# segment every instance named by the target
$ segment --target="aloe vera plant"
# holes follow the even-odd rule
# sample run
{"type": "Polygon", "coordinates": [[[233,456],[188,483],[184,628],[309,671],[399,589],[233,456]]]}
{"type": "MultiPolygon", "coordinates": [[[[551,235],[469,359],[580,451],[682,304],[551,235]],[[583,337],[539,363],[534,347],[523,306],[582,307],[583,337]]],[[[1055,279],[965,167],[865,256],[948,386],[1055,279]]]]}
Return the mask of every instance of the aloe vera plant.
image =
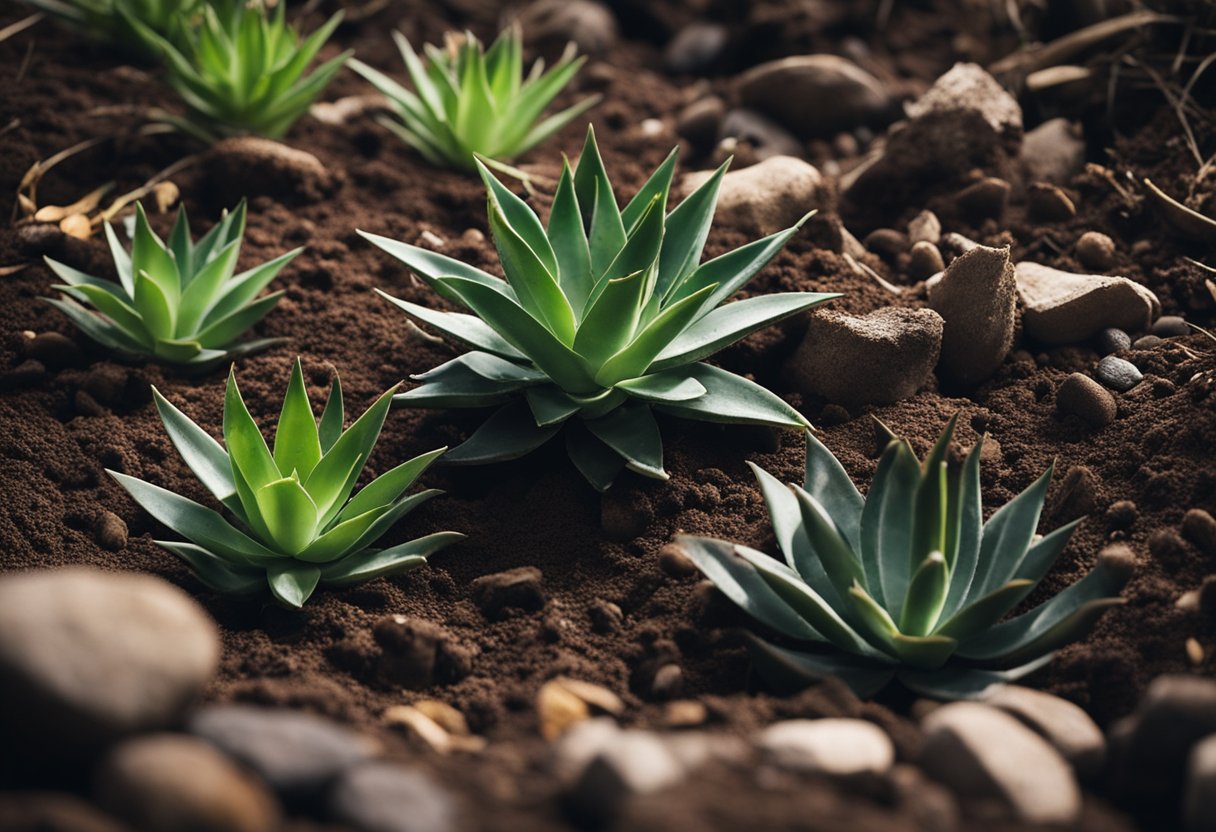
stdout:
{"type": "Polygon", "coordinates": [[[725,166],[669,213],[667,204],[675,160],[674,150],[623,210],[619,209],[591,131],[575,172],[565,164],[546,229],[531,208],[481,166],[489,194],[489,221],[507,281],[430,250],[365,233],[366,238],[407,265],[444,298],[475,313],[442,312],[384,295],[413,318],[470,347],[471,351],[414,378],[423,384],[396,397],[401,404],[423,407],[500,407],[468,440],[448,454],[444,462],[474,464],[519,458],[553,438],[565,425],[566,450],[580,472],[597,490],[606,490],[623,469],[666,480],[661,437],[653,411],[712,422],[757,424],[788,428],[808,428],[806,419],[775,394],[751,381],[700,361],[763,327],[838,296],[811,292],[764,295],[722,305],[780,251],[798,225],[700,264],[725,166]]]}
{"type": "Polygon", "coordinates": [[[319,423],[314,417],[297,358],[270,448],[240,395],[234,371],[229,375],[223,414],[223,447],[154,389],[154,400],[169,437],[190,469],[228,512],[235,522],[212,509],[135,477],[107,471],[143,509],[190,542],[155,541],[185,561],[205,584],[223,593],[250,594],[269,588],[277,600],[291,607],[302,607],[318,585],[347,585],[410,570],[424,564],[429,556],[465,535],[446,530],[380,550],[370,547],[411,510],[442,492],[431,488],[406,497],[406,492],[445,448],[422,454],[383,473],[350,497],[376,442],[396,387],[387,391],[346,430],[341,383],[336,374],[319,423]]]}
{"type": "Polygon", "coordinates": [[[1083,635],[1105,610],[1124,602],[1118,595],[1134,568],[1127,556],[1106,551],[1088,575],[1035,608],[1003,621],[1039,584],[1065,547],[1080,519],[1038,538],[1036,531],[1052,469],[983,523],[980,478],[981,437],[958,471],[950,471],[945,458],[955,424],[953,418],[922,464],[907,441],[892,438],[882,456],[868,495],[863,498],[833,454],[808,432],[805,484],[786,486],[753,464],[784,562],[742,545],[697,536],[679,536],[676,542],[725,596],[761,623],[790,640],[818,645],[791,650],[752,635],[753,655],[760,672],[778,687],[798,686],[828,675],[839,676],[861,696],[869,696],[894,680],[923,695],[947,699],[979,696],[991,685],[1025,676],[1050,660],[1055,649],[1083,635]]]}
{"type": "Polygon", "coordinates": [[[204,3],[200,22],[185,32],[180,44],[143,28],[143,34],[158,44],[166,59],[168,83],[178,92],[188,111],[187,119],[167,119],[185,131],[209,142],[227,135],[251,133],[279,139],[302,117],[353,52],[347,51],[317,66],[310,74],[309,67],[342,19],[341,10],[303,41],[285,18],[286,2],[279,2],[271,12],[260,2],[249,4],[240,0],[204,3]]]}
{"type": "Polygon", "coordinates": [[[63,299],[45,299],[66,314],[83,333],[102,345],[124,353],[145,356],[164,363],[202,368],[281,343],[281,339],[236,340],[273,309],[283,294],[282,290],[258,298],[259,294],[302,249],[292,251],[237,275],[235,271],[247,219],[244,201],[197,241],[193,240],[185,208],[180,209],[166,244],[152,231],[142,206],[137,203],[132,247],[128,253],[109,224],[104,227],[120,282],[89,275],[47,257],[45,262],[64,283],[56,286],[63,299]]]}
{"type": "Polygon", "coordinates": [[[127,52],[143,58],[155,58],[159,53],[159,41],[151,33],[172,41],[176,41],[202,6],[204,0],[25,0],[31,5],[51,17],[86,35],[115,44],[127,52]]]}
{"type": "Polygon", "coordinates": [[[350,66],[390,100],[400,120],[381,119],[381,123],[435,165],[474,169],[474,155],[508,162],[541,143],[598,102],[601,96],[594,95],[541,120],[544,111],[584,64],[585,58],[576,58],[573,45],[547,73],[543,60],[537,60],[524,76],[522,36],[518,26],[503,31],[488,50],[471,34],[449,39],[446,49],[425,45],[425,63],[402,34],[393,32],[414,90],[407,89],[384,73],[353,59],[350,66]]]}

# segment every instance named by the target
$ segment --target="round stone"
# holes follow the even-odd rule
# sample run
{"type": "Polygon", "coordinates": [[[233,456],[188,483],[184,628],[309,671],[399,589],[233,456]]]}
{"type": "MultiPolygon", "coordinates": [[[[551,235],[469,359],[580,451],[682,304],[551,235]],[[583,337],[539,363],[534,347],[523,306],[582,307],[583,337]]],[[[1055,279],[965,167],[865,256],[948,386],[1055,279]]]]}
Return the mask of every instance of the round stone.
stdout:
{"type": "Polygon", "coordinates": [[[1151,329],[1151,334],[1162,338],[1189,335],[1192,331],[1182,316],[1163,316],[1154,323],[1151,329]]]}
{"type": "Polygon", "coordinates": [[[1076,244],[1076,254],[1078,258],[1085,267],[1097,271],[1105,271],[1113,267],[1116,249],[1114,241],[1106,234],[1095,231],[1087,231],[1079,238],[1076,244]]]}
{"type": "Polygon", "coordinates": [[[1132,348],[1132,339],[1128,333],[1118,328],[1106,328],[1098,335],[1098,347],[1102,355],[1108,355],[1132,348]]]}
{"type": "Polygon", "coordinates": [[[1059,387],[1056,394],[1057,407],[1061,413],[1076,415],[1095,428],[1104,427],[1114,421],[1117,413],[1117,404],[1112,394],[1096,381],[1080,373],[1072,373],[1059,387]]]}
{"type": "Polygon", "coordinates": [[[1123,392],[1130,390],[1142,381],[1143,375],[1135,365],[1128,361],[1113,355],[1107,355],[1098,364],[1096,374],[1098,380],[1108,387],[1123,392]]]}

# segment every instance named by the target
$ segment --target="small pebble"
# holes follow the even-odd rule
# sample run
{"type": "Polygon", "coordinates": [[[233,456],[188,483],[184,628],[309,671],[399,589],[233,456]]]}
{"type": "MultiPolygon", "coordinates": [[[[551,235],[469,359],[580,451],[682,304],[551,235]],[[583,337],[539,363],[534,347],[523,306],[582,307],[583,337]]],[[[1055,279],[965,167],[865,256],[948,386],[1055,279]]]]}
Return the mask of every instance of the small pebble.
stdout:
{"type": "Polygon", "coordinates": [[[871,232],[865,238],[863,242],[867,249],[888,260],[892,260],[900,254],[908,250],[909,240],[902,232],[888,228],[880,228],[871,232]]]}
{"type": "Polygon", "coordinates": [[[1061,413],[1075,415],[1081,418],[1095,428],[1101,428],[1113,422],[1117,413],[1117,404],[1113,395],[1096,381],[1080,373],[1072,373],[1058,388],[1056,396],[1057,406],[1061,413]]]}
{"type": "Polygon", "coordinates": [[[658,554],[658,561],[660,569],[670,577],[679,578],[689,577],[696,574],[698,570],[696,566],[680,547],[672,543],[668,543],[661,548],[658,554]]]}
{"type": "Polygon", "coordinates": [[[913,243],[926,242],[936,245],[940,241],[942,229],[939,218],[932,211],[923,210],[908,223],[907,231],[909,240],[913,243]]]}
{"type": "Polygon", "coordinates": [[[1097,378],[1106,386],[1124,393],[1133,388],[1143,380],[1143,374],[1135,365],[1124,359],[1112,355],[1108,355],[1099,362],[1096,373],[1097,378]]]}
{"type": "Polygon", "coordinates": [[[1145,335],[1135,340],[1132,345],[1133,349],[1142,350],[1153,349],[1158,347],[1165,343],[1164,339],[1156,335],[1145,335]]]}
{"type": "Polygon", "coordinates": [[[80,355],[80,349],[75,342],[63,334],[56,332],[45,332],[37,335],[26,342],[26,354],[31,358],[39,361],[48,367],[59,368],[76,363],[80,355]]]}
{"type": "Polygon", "coordinates": [[[911,248],[908,263],[908,271],[910,276],[919,280],[927,279],[940,272],[944,271],[945,265],[940,251],[934,243],[927,241],[918,241],[911,248]]]}
{"type": "Polygon", "coordinates": [[[1216,519],[1208,512],[1199,508],[1192,508],[1185,513],[1181,526],[1182,535],[1197,546],[1207,557],[1216,556],[1216,519]]]}
{"type": "Polygon", "coordinates": [[[1188,638],[1185,644],[1187,656],[1190,663],[1196,667],[1202,665],[1205,657],[1205,651],[1202,645],[1194,638],[1188,638]]]}
{"type": "Polygon", "coordinates": [[[683,676],[681,668],[675,664],[665,664],[656,670],[651,687],[652,694],[655,698],[663,700],[670,700],[680,695],[683,690],[683,676]]]}
{"type": "Polygon", "coordinates": [[[1188,335],[1193,331],[1187,324],[1184,318],[1180,316],[1162,316],[1153,325],[1151,329],[1151,334],[1163,338],[1188,335]]]}
{"type": "Polygon", "coordinates": [[[104,509],[96,519],[95,532],[97,542],[104,548],[110,551],[120,551],[126,546],[128,538],[128,527],[121,517],[110,511],[104,509]]]}
{"type": "Polygon", "coordinates": [[[951,200],[956,211],[962,214],[980,218],[996,218],[1002,215],[1008,202],[1012,188],[1008,182],[994,177],[987,177],[955,193],[951,200]]]}
{"type": "Polygon", "coordinates": [[[1069,197],[1057,186],[1047,183],[1033,183],[1028,190],[1028,206],[1032,219],[1043,222],[1062,222],[1075,216],[1077,212],[1075,205],[1069,197]]]}
{"type": "Polygon", "coordinates": [[[1098,345],[1100,353],[1105,356],[1131,348],[1132,340],[1129,334],[1121,329],[1113,328],[1106,328],[1098,335],[1098,345]]]}
{"type": "Polygon", "coordinates": [[[704,704],[695,700],[677,700],[668,703],[665,707],[663,713],[663,722],[667,728],[682,728],[700,726],[708,720],[708,710],[704,704]]]}
{"type": "Polygon", "coordinates": [[[1114,265],[1115,245],[1112,239],[1108,235],[1094,231],[1088,231],[1079,238],[1076,244],[1076,255],[1085,267],[1098,271],[1106,271],[1114,265]]]}
{"type": "Polygon", "coordinates": [[[1109,528],[1113,530],[1125,530],[1133,526],[1138,517],[1138,508],[1134,501],[1128,500],[1120,500],[1110,505],[1106,512],[1106,521],[1109,528]]]}

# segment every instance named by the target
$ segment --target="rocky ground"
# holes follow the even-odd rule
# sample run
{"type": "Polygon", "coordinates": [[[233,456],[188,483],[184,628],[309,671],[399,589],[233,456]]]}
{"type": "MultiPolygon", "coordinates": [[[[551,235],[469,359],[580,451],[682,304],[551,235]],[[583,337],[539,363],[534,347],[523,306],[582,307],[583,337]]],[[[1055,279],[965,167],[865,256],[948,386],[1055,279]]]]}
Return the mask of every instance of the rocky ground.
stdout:
{"type": "MultiPolygon", "coordinates": [[[[1203,4],[1167,3],[1175,20],[1123,3],[847,2],[534,2],[521,9],[532,50],[549,54],[573,37],[592,59],[564,100],[603,93],[590,115],[621,198],[680,142],[684,191],[730,154],[710,257],[820,211],[744,294],[797,290],[844,294],[805,318],[754,336],[714,360],[764,383],[806,414],[855,480],[868,485],[878,458],[874,415],[924,451],[956,411],[962,449],[986,432],[983,490],[989,508],[1005,502],[1056,461],[1042,532],[1083,517],[1079,532],[1029,605],[1077,580],[1109,546],[1137,564],[1125,603],[1042,671],[981,701],[940,705],[892,689],[866,702],[832,679],[792,696],[768,692],[752,677],[740,630],[749,622],[709,589],[669,540],[679,530],[776,550],[747,460],[794,480],[804,463],[799,436],[664,421],[669,483],[625,479],[602,499],[584,485],[556,447],[492,469],[433,469],[426,482],[449,492],[412,515],[399,540],[446,528],[470,535],[420,572],[314,598],[302,613],[209,592],[152,539],[163,533],[101,471],[109,467],[201,497],[155,418],[150,383],[217,434],[224,390],[220,375],[187,376],[106,356],[39,299],[52,293],[45,253],[93,274],[110,273],[105,243],[52,223],[20,221],[0,230],[0,494],[0,829],[13,830],[692,830],[1209,829],[1216,825],[1216,519],[1216,345],[1187,324],[1211,325],[1216,304],[1216,194],[1205,161],[1216,149],[1211,80],[1195,73],[1210,50],[1203,4]]],[[[372,120],[377,104],[352,72],[339,76],[316,111],[278,145],[243,139],[204,149],[182,136],[138,131],[146,108],[178,106],[152,73],[43,22],[0,41],[0,191],[16,194],[30,165],[88,138],[105,138],[42,176],[36,206],[67,205],[107,180],[128,191],[181,159],[172,187],[200,226],[245,195],[251,202],[243,265],[307,246],[279,281],[288,294],[257,331],[290,342],[240,364],[242,387],[256,419],[273,422],[292,356],[300,354],[314,399],[338,369],[353,410],[399,380],[456,354],[371,294],[374,287],[421,304],[441,301],[356,236],[357,228],[408,240],[495,271],[479,182],[425,165],[372,120]]],[[[452,26],[490,37],[505,18],[496,4],[453,0],[436,4],[352,3],[329,51],[352,47],[367,64],[397,71],[389,29],[434,42],[452,26]]],[[[369,471],[469,435],[479,413],[392,412],[369,471]]],[[[544,212],[561,154],[577,155],[583,128],[573,126],[520,162],[542,184],[531,199],[544,212]]],[[[0,9],[0,30],[27,10],[0,9]]]]}

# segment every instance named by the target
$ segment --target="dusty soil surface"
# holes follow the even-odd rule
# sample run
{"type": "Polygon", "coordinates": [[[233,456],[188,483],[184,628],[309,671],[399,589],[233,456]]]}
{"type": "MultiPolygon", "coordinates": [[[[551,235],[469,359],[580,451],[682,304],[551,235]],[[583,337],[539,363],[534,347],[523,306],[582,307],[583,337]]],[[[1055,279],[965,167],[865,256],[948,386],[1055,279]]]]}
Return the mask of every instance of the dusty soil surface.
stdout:
{"type": "MultiPolygon", "coordinates": [[[[382,735],[401,756],[425,761],[467,803],[479,829],[571,829],[546,770],[534,701],[541,683],[562,674],[602,684],[626,699],[626,723],[659,728],[665,704],[651,692],[655,667],[673,662],[682,669],[682,697],[702,700],[715,730],[742,732],[784,716],[858,714],[886,726],[907,759],[919,740],[910,698],[895,692],[865,704],[831,683],[785,699],[755,689],[733,611],[711,601],[695,577],[674,578],[661,571],[656,554],[676,530],[728,538],[774,551],[763,504],[744,462],[751,459],[786,480],[801,477],[800,437],[674,421],[663,424],[669,484],[625,478],[604,501],[586,486],[555,445],[520,462],[476,469],[433,469],[426,482],[449,492],[412,515],[398,539],[450,528],[469,535],[421,571],[342,592],[320,591],[302,613],[215,595],[151,540],[159,530],[102,471],[107,466],[201,499],[202,493],[164,435],[147,391],[152,384],[210,431],[219,434],[223,372],[196,377],[112,360],[44,302],[54,278],[12,227],[0,228],[0,266],[32,261],[29,268],[0,280],[0,494],[0,568],[11,570],[75,563],[159,574],[197,596],[223,627],[224,665],[207,698],[303,706],[382,735]],[[425,619],[444,628],[457,668],[421,691],[405,690],[386,677],[374,625],[393,614],[425,619]],[[442,699],[460,709],[491,745],[484,754],[443,758],[417,749],[380,721],[385,708],[420,698],[442,699]],[[489,620],[470,595],[474,579],[524,565],[541,569],[544,606],[489,620]],[[22,371],[28,332],[62,332],[79,347],[39,372],[22,371]],[[130,526],[130,541],[117,553],[99,546],[94,526],[101,510],[114,511],[130,526]],[[645,529],[624,543],[608,539],[601,516],[622,515],[645,529]]],[[[1086,345],[1049,349],[1019,344],[994,378],[978,389],[930,391],[872,412],[925,450],[951,414],[959,410],[963,446],[986,430],[1000,447],[983,471],[986,502],[1002,504],[1057,461],[1044,529],[1081,515],[1088,518],[1032,603],[1083,575],[1107,541],[1127,541],[1140,561],[1124,607],[1107,615],[1088,639],[1065,650],[1029,683],[1079,703],[1104,727],[1132,709],[1149,680],[1162,673],[1192,671],[1183,642],[1216,643],[1216,622],[1174,605],[1216,568],[1176,533],[1187,508],[1216,509],[1216,408],[1195,374],[1214,369],[1210,342],[1180,337],[1135,357],[1149,377],[1120,399],[1118,420],[1100,432],[1055,414],[1054,389],[1070,371],[1091,367],[1099,356],[1086,345]]],[[[289,338],[287,345],[239,363],[239,380],[256,419],[274,422],[293,355],[301,356],[315,401],[338,370],[352,411],[388,387],[455,355],[455,348],[419,338],[373,288],[423,304],[443,302],[355,234],[356,227],[412,242],[428,231],[446,241],[445,253],[496,272],[480,183],[462,174],[432,169],[368,119],[336,127],[305,119],[286,140],[318,157],[338,181],[322,195],[263,195],[253,177],[243,267],[302,244],[308,248],[278,280],[289,293],[256,334],[289,338]]],[[[129,188],[196,148],[180,136],[135,136],[131,108],[176,104],[144,71],[44,24],[0,47],[0,126],[18,122],[0,136],[0,193],[11,196],[29,164],[90,136],[115,138],[57,168],[39,192],[43,204],[61,204],[112,178],[129,188]]],[[[631,193],[676,142],[673,116],[703,80],[664,73],[660,44],[697,10],[670,4],[621,6],[622,39],[590,65],[566,100],[594,88],[606,98],[591,114],[609,170],[622,193],[631,193]],[[641,128],[646,118],[663,120],[658,137],[641,128]]],[[[1080,213],[1069,222],[1040,227],[1016,198],[1001,222],[952,219],[945,228],[989,244],[1012,243],[1015,256],[1075,270],[1071,242],[1086,229],[1108,232],[1118,244],[1114,273],[1142,282],[1159,293],[1165,313],[1212,321],[1200,271],[1182,259],[1213,253],[1172,236],[1145,206],[1130,210],[1100,176],[1084,174],[1073,183],[1080,213]]],[[[724,70],[855,39],[870,46],[872,60],[911,91],[924,88],[961,56],[986,62],[1005,53],[1017,39],[973,18],[960,33],[956,4],[940,1],[897,12],[885,33],[873,29],[873,3],[820,3],[824,19],[789,25],[755,23],[761,12],[780,22],[781,3],[751,4],[756,33],[724,70]]],[[[746,796],[747,786],[715,770],[684,785],[674,802],[642,805],[628,828],[813,828],[904,828],[890,797],[819,785],[746,796]]],[[[870,265],[905,291],[897,297],[855,271],[824,243],[827,225],[814,226],[793,240],[747,291],[842,291],[833,308],[854,312],[926,302],[923,285],[874,257],[870,265]]],[[[745,340],[715,360],[755,377],[802,408],[857,482],[867,484],[876,466],[877,441],[871,419],[792,394],[779,369],[800,335],[798,322],[745,340]]],[[[1185,192],[1195,169],[1179,150],[1177,123],[1158,99],[1129,126],[1092,132],[1090,159],[1185,192]]],[[[336,41],[373,65],[397,67],[387,29],[432,39],[454,24],[492,35],[496,16],[477,4],[453,3],[424,12],[390,11],[340,29],[336,41]]],[[[468,435],[480,413],[393,410],[367,473],[468,435]]],[[[195,223],[215,216],[233,193],[198,164],[175,178],[195,223]]],[[[522,162],[543,173],[579,151],[583,129],[573,126],[522,162]]],[[[1113,830],[1131,822],[1100,786],[1088,795],[1087,827],[1113,830]]],[[[113,273],[103,242],[95,239],[52,254],[95,274],[113,273]]],[[[710,237],[710,255],[747,241],[745,233],[720,223],[710,237]]],[[[861,210],[844,218],[855,235],[893,221],[861,210]]],[[[365,91],[359,79],[346,72],[329,89],[330,99],[365,91]]],[[[709,158],[685,152],[683,170],[707,167],[709,158]]],[[[904,221],[926,206],[909,203],[898,212],[904,221]]],[[[0,13],[0,26],[22,15],[12,8],[0,13]]],[[[167,233],[171,215],[153,219],[167,233]]]]}

